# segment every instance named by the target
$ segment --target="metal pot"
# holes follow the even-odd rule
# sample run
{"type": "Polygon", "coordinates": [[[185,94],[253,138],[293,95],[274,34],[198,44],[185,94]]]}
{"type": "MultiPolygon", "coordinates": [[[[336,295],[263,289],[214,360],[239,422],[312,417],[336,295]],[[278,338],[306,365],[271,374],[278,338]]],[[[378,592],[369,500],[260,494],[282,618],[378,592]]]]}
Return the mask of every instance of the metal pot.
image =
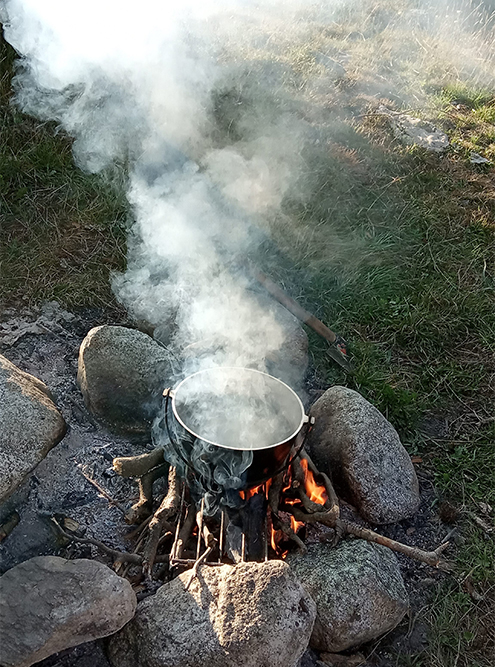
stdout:
{"type": "Polygon", "coordinates": [[[171,446],[176,455],[191,469],[197,473],[202,474],[204,463],[210,455],[219,460],[217,448],[225,452],[222,458],[227,459],[235,452],[252,452],[252,463],[243,471],[244,488],[254,487],[272,477],[287,466],[291,452],[295,455],[303,445],[308,430],[309,418],[305,415],[303,404],[295,392],[283,382],[265,373],[253,369],[232,367],[215,367],[194,373],[183,380],[171,391],[166,390],[165,421],[171,446]],[[198,445],[204,444],[204,452],[198,460],[198,445]]]}

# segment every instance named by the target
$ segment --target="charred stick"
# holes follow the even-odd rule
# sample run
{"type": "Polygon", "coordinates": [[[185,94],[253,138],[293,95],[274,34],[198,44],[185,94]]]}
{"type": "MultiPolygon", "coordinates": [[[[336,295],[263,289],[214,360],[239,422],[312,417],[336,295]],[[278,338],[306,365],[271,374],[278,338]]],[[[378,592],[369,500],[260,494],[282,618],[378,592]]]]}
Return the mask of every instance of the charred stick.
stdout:
{"type": "Polygon", "coordinates": [[[105,553],[113,557],[116,562],[126,562],[139,565],[142,563],[142,558],[138,555],[125,552],[121,552],[109,547],[101,541],[91,538],[82,538],[66,532],[60,525],[56,519],[52,517],[52,521],[61,535],[69,540],[77,543],[91,545],[95,546],[105,553]]]}
{"type": "Polygon", "coordinates": [[[278,515],[272,512],[272,521],[276,530],[280,530],[291,540],[296,543],[299,549],[300,553],[304,554],[307,553],[307,549],[304,543],[295,532],[288,523],[284,522],[278,515]]]}
{"type": "Polygon", "coordinates": [[[150,577],[152,572],[153,565],[156,559],[156,554],[159,540],[165,523],[171,516],[177,512],[180,499],[179,488],[179,482],[175,467],[169,468],[168,483],[168,492],[158,508],[149,524],[149,531],[148,538],[143,551],[143,569],[146,576],[150,577]]]}
{"type": "Polygon", "coordinates": [[[125,516],[126,512],[126,507],[121,503],[112,498],[108,492],[94,479],[87,474],[82,468],[79,464],[78,469],[81,475],[93,486],[97,489],[99,493],[107,499],[110,504],[116,506],[125,516]]]}
{"type": "Polygon", "coordinates": [[[128,511],[125,516],[126,523],[131,524],[135,524],[141,522],[152,514],[153,504],[153,485],[156,480],[164,475],[168,469],[168,463],[163,463],[153,468],[139,478],[138,482],[140,495],[139,499],[128,511]]]}
{"type": "Polygon", "coordinates": [[[316,481],[323,483],[328,497],[328,502],[324,505],[338,518],[340,513],[339,500],[329,476],[318,470],[305,448],[302,448],[300,456],[307,460],[308,468],[313,474],[316,481]]]}
{"type": "Polygon", "coordinates": [[[121,477],[141,477],[157,466],[164,463],[163,448],[157,448],[149,452],[141,455],[129,457],[122,457],[114,458],[113,463],[113,468],[121,477]]]}
{"type": "Polygon", "coordinates": [[[268,495],[268,499],[269,505],[273,513],[277,515],[279,506],[281,493],[283,488],[285,472],[281,472],[273,478],[272,482],[269,489],[268,495]]]}

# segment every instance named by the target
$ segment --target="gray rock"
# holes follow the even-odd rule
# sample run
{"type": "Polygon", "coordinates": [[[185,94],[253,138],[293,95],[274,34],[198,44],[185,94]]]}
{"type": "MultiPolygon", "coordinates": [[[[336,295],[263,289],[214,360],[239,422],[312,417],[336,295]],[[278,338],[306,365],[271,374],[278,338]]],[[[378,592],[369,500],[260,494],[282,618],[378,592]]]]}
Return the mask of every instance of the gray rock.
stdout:
{"type": "Polygon", "coordinates": [[[394,428],[377,409],[356,392],[345,387],[335,386],[325,392],[312,407],[310,413],[315,419],[315,425],[309,437],[308,446],[315,461],[322,471],[330,474],[338,490],[354,504],[365,519],[375,524],[383,524],[395,522],[411,516],[417,511],[420,501],[418,481],[413,465],[394,428]]]}
{"type": "Polygon", "coordinates": [[[170,353],[146,334],[134,329],[117,326],[99,326],[89,332],[80,347],[78,371],[78,381],[87,407],[119,432],[143,434],[149,431],[151,422],[160,408],[163,389],[168,386],[171,374],[170,353]]]}
{"type": "Polygon", "coordinates": [[[336,549],[327,544],[310,544],[306,555],[291,554],[288,558],[288,564],[317,604],[317,616],[309,645],[316,650],[334,653],[358,646],[376,638],[394,628],[402,619],[408,608],[408,598],[395,554],[386,548],[360,540],[342,541],[336,549]]]}
{"type": "Polygon", "coordinates": [[[392,111],[381,105],[377,111],[388,118],[396,138],[408,145],[417,145],[431,152],[441,153],[447,149],[449,145],[449,140],[447,135],[429,122],[409,115],[392,111]]]}
{"type": "Polygon", "coordinates": [[[27,667],[61,650],[111,634],[119,630],[133,617],[136,606],[136,597],[128,581],[115,574],[110,568],[96,561],[80,559],[70,561],[54,556],[41,556],[24,562],[5,573],[0,579],[0,664],[4,667],[27,667]]]}
{"type": "Polygon", "coordinates": [[[65,421],[53,402],[48,389],[42,381],[22,371],[0,354],[0,500],[7,498],[21,483],[26,476],[64,436],[66,429],[65,421]]]}
{"type": "Polygon", "coordinates": [[[203,566],[187,592],[184,588],[192,573],[186,572],[159,589],[156,595],[140,602],[135,619],[110,640],[108,653],[112,667],[240,667],[292,667],[297,664],[308,644],[316,613],[315,604],[292,574],[286,563],[276,560],[263,563],[246,563],[213,567],[203,566]]]}

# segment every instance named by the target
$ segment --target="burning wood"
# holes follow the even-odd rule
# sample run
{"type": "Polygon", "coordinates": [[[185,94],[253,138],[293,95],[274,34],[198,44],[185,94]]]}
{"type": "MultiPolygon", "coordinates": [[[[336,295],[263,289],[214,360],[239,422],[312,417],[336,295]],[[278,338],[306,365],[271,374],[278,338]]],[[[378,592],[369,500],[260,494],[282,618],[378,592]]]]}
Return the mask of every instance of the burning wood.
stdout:
{"type": "MultiPolygon", "coordinates": [[[[334,529],[333,545],[345,534],[376,543],[437,568],[449,569],[449,564],[441,557],[449,542],[442,543],[436,550],[429,552],[397,542],[349,520],[340,517],[340,504],[329,476],[319,472],[304,447],[286,469],[260,485],[240,491],[241,508],[237,511],[223,509],[216,517],[206,517],[204,499],[197,505],[192,498],[187,478],[180,481],[175,467],[170,467],[168,478],[168,490],[155,513],[144,520],[133,534],[138,539],[134,553],[119,552],[96,540],[79,537],[68,532],[57,523],[57,527],[63,536],[74,541],[93,545],[114,558],[117,563],[139,566],[146,580],[164,575],[164,570],[154,571],[154,563],[167,563],[169,568],[192,567],[189,586],[203,563],[211,565],[248,560],[267,560],[269,556],[285,558],[291,550],[290,543],[301,552],[307,552],[302,535],[306,526],[320,524],[334,529]]],[[[139,472],[140,491],[147,486],[146,498],[150,500],[153,481],[158,476],[154,473],[165,465],[159,462],[161,454],[156,450],[148,455],[115,460],[114,469],[125,477],[135,471],[139,472]]]]}

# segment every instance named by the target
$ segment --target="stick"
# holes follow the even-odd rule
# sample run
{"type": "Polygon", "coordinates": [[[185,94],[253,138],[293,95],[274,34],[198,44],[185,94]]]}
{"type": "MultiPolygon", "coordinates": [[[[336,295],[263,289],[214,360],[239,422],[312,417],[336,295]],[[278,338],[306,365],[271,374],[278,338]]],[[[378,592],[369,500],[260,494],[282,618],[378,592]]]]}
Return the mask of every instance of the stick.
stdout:
{"type": "Polygon", "coordinates": [[[139,478],[138,482],[140,495],[139,499],[128,511],[125,516],[126,523],[131,524],[136,524],[151,516],[153,507],[153,485],[156,480],[164,475],[167,471],[169,467],[167,463],[163,463],[151,469],[139,478]]]}
{"type": "Polygon", "coordinates": [[[116,507],[125,515],[127,511],[125,505],[116,500],[112,498],[108,492],[95,480],[91,477],[85,473],[81,466],[79,464],[78,469],[81,475],[91,484],[97,489],[99,493],[107,499],[110,504],[116,507]]]}
{"type": "Polygon", "coordinates": [[[148,538],[143,551],[143,569],[145,576],[151,577],[153,565],[156,559],[156,555],[158,544],[160,538],[164,523],[170,517],[177,512],[180,498],[179,491],[179,485],[175,467],[170,467],[168,478],[168,492],[157,510],[149,524],[149,531],[148,538]]]}
{"type": "Polygon", "coordinates": [[[301,554],[307,554],[307,548],[304,543],[295,532],[288,523],[284,522],[278,515],[272,512],[272,520],[275,525],[277,530],[281,530],[288,538],[296,543],[301,554]]]}
{"type": "Polygon", "coordinates": [[[71,541],[78,543],[91,545],[95,546],[105,553],[113,557],[116,562],[126,562],[139,565],[142,565],[142,557],[138,555],[125,552],[121,552],[109,547],[100,541],[92,538],[81,538],[66,532],[60,525],[55,518],[52,517],[52,521],[62,536],[71,541]]]}
{"type": "Polygon", "coordinates": [[[330,343],[333,344],[337,339],[337,335],[324,324],[320,320],[300,306],[295,300],[290,297],[274,282],[270,278],[260,271],[253,268],[252,271],[255,277],[276,300],[299,319],[310,327],[330,343]]]}
{"type": "Polygon", "coordinates": [[[337,530],[341,529],[344,533],[351,534],[367,541],[377,543],[397,552],[403,553],[409,557],[437,568],[447,571],[452,570],[452,565],[440,557],[441,553],[449,546],[449,542],[442,543],[436,550],[429,552],[422,550],[418,548],[409,546],[386,537],[352,522],[341,519],[336,519],[328,512],[323,511],[311,514],[305,512],[296,506],[292,505],[284,505],[284,511],[290,512],[297,520],[308,523],[321,523],[337,530]]]}
{"type": "Polygon", "coordinates": [[[285,472],[282,472],[274,477],[268,493],[268,499],[269,505],[273,513],[277,515],[280,501],[280,497],[284,483],[285,472]]]}
{"type": "Polygon", "coordinates": [[[206,550],[196,561],[191,571],[191,575],[185,588],[186,592],[188,590],[192,582],[197,575],[200,566],[208,557],[213,550],[214,546],[209,546],[206,550]]]}
{"type": "Polygon", "coordinates": [[[178,559],[182,558],[185,546],[192,532],[194,525],[196,517],[196,509],[193,503],[187,509],[186,517],[179,533],[176,550],[176,552],[174,555],[174,559],[178,559]]]}
{"type": "Polygon", "coordinates": [[[161,464],[164,463],[163,448],[157,448],[149,452],[141,455],[129,457],[119,457],[113,459],[113,468],[121,477],[142,477],[152,469],[161,464]]]}

